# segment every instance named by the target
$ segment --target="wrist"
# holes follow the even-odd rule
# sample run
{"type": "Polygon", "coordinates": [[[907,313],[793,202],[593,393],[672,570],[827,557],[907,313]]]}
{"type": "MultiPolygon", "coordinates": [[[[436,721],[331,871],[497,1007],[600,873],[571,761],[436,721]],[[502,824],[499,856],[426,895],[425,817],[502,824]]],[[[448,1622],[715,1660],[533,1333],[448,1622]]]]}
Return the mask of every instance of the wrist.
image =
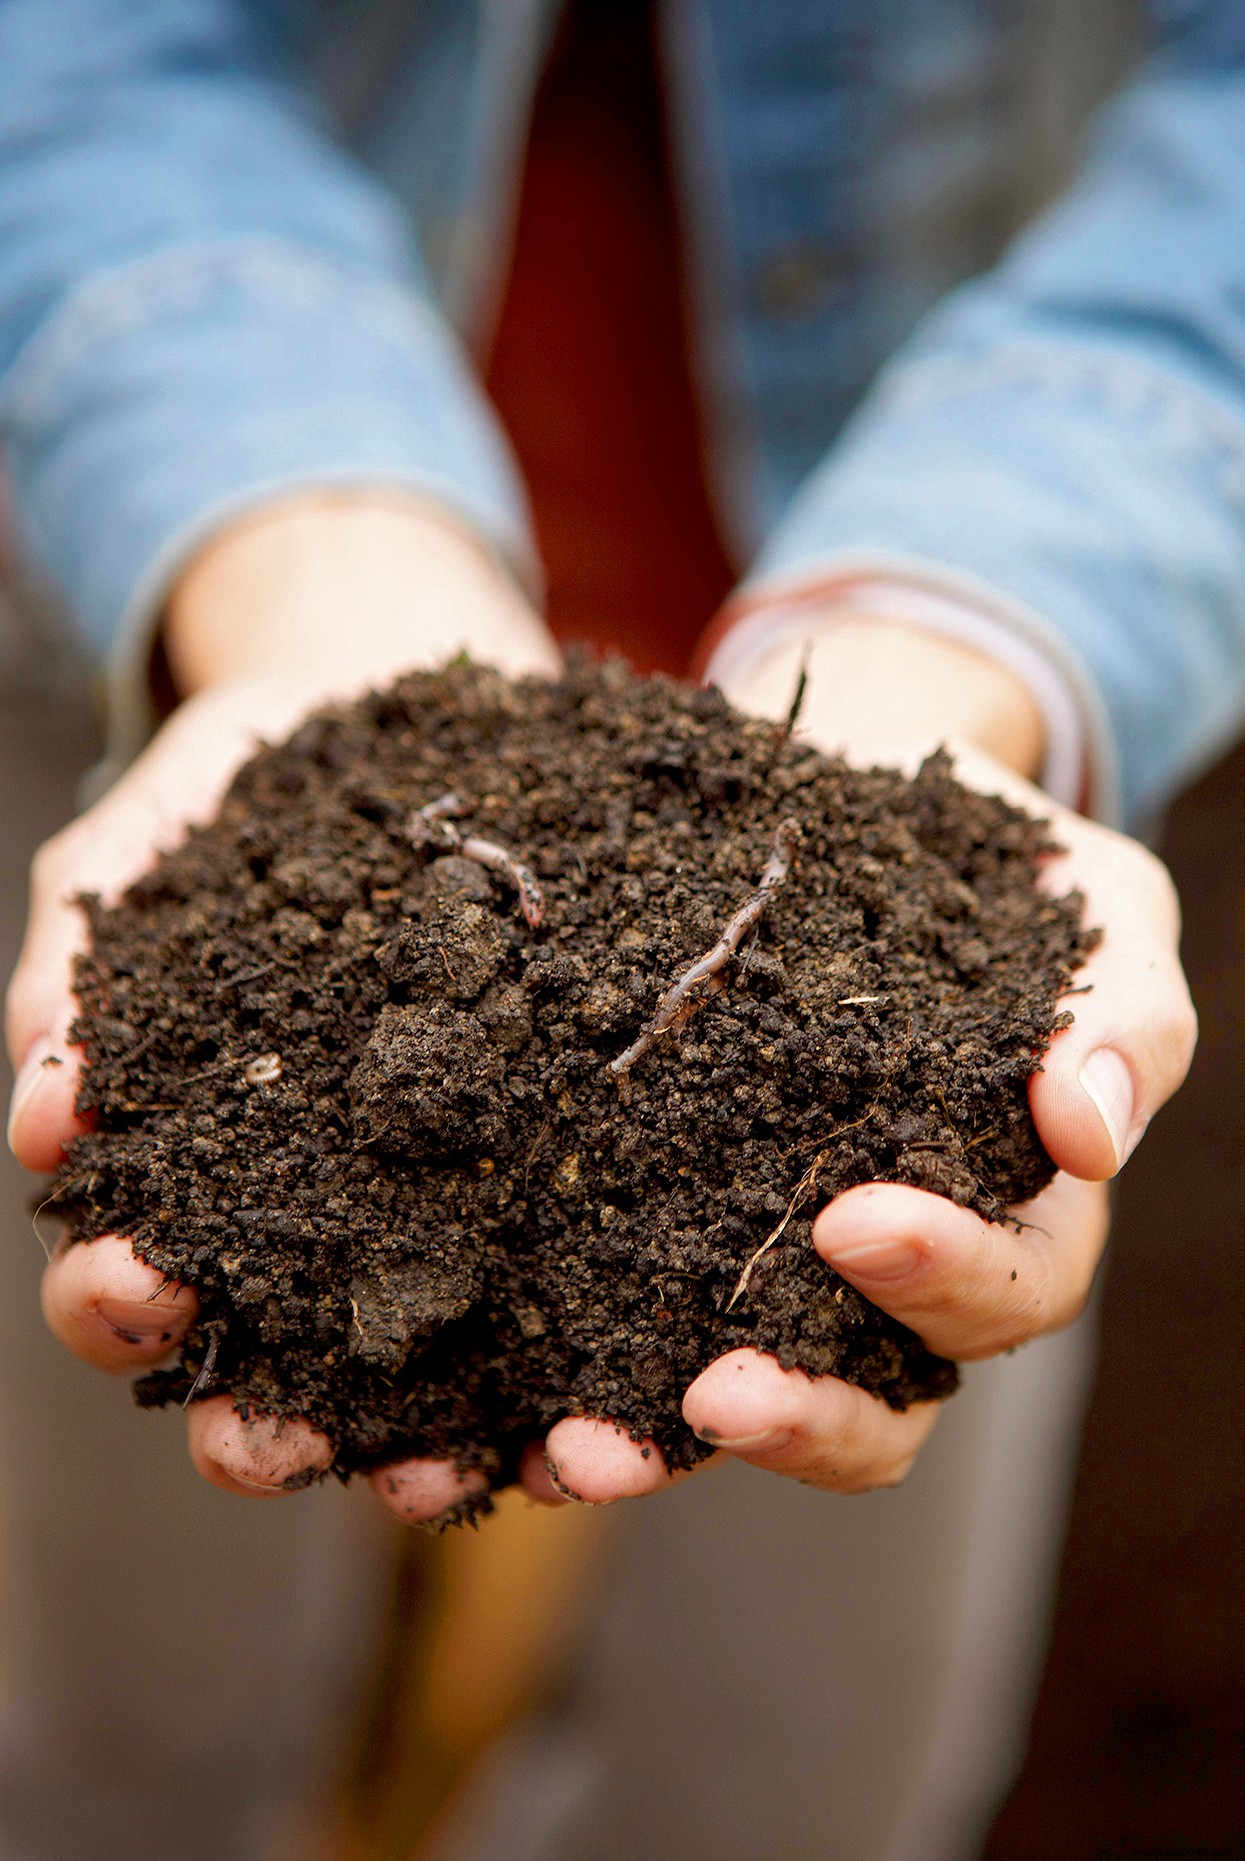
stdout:
{"type": "Polygon", "coordinates": [[[780,721],[786,714],[806,654],[808,679],[800,720],[801,732],[822,747],[873,760],[910,759],[913,749],[932,749],[949,740],[970,743],[1032,780],[1041,771],[1045,746],[1044,716],[1026,684],[1014,671],[973,648],[887,616],[856,612],[837,604],[830,610],[810,606],[785,636],[721,679],[724,694],[743,710],[780,721]]]}
{"type": "Polygon", "coordinates": [[[453,512],[410,494],[381,492],[314,492],[292,496],[229,525],[208,542],[182,571],[166,606],[161,643],[179,697],[240,680],[287,678],[322,695],[345,695],[413,668],[436,666],[461,650],[512,675],[557,673],[558,651],[535,609],[505,567],[453,512]]]}

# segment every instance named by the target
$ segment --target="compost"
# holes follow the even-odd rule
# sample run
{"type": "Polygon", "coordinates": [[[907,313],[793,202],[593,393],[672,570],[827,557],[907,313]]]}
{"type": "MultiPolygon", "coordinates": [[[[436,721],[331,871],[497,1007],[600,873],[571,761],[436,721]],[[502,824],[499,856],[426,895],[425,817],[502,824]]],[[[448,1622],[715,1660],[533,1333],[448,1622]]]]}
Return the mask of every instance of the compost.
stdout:
{"type": "MultiPolygon", "coordinates": [[[[407,1455],[451,1456],[504,1485],[524,1445],[568,1413],[607,1417],[684,1468],[705,1452],[681,1420],[681,1393],[713,1358],[743,1344],[863,1386],[896,1408],[951,1392],[957,1372],[828,1270],[810,1244],[811,1219],[832,1195],[868,1179],[916,1184],[997,1220],[1053,1175],[1028,1111],[1026,1083],[1059,1025],[1058,998],[1091,944],[1077,896],[1050,897],[1037,886],[1048,830],[1003,801],[963,790],[940,753],[912,779],[817,754],[795,731],[739,716],[719,694],[608,663],[574,663],[561,683],[511,682],[463,661],[313,717],[240,770],[213,824],[194,831],[110,908],[87,900],[92,946],[77,966],[83,1109],[93,1127],[71,1145],[52,1192],[74,1240],[121,1232],[164,1274],[197,1287],[202,1312],[177,1361],[137,1384],[144,1405],[231,1392],[240,1409],[307,1416],[330,1436],[340,1475],[407,1455]]],[[[1017,1270],[1025,1270],[1026,1230],[1015,1225],[1017,1270]]]]}

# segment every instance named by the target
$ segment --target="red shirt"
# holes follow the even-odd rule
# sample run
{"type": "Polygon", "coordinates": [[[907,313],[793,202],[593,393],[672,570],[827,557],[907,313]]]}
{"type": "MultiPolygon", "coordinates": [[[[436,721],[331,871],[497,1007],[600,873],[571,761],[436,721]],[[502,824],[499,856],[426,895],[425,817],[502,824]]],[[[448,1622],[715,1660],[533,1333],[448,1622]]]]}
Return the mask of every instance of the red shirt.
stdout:
{"type": "Polygon", "coordinates": [[[570,9],[537,98],[520,203],[512,270],[488,373],[488,386],[519,455],[532,498],[538,539],[548,576],[548,616],[557,638],[621,650],[640,669],[686,673],[696,641],[734,581],[709,505],[702,466],[699,417],[690,377],[665,140],[648,8],[634,0],[589,0],[570,9]]]}

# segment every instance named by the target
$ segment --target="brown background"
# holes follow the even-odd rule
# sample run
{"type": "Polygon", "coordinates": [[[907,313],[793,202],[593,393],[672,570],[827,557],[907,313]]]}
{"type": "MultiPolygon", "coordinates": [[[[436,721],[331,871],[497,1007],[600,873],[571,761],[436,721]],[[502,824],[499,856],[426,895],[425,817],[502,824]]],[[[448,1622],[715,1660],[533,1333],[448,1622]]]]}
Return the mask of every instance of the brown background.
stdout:
{"type": "Polygon", "coordinates": [[[1241,1395],[1245,1340],[1245,1221],[1242,1217],[1245,1141],[1245,751],[1238,751],[1178,803],[1169,820],[1163,850],[1184,898],[1186,962],[1201,1021],[1201,1041],[1188,1086],[1158,1120],[1121,1181],[1106,1287],[1100,1364],[1063,1563],[1055,1631],[1024,1773],[987,1846],[987,1861],[1119,1861],[1144,1857],[1239,1857],[1245,1854],[1245,1463],[1241,1395]]]}

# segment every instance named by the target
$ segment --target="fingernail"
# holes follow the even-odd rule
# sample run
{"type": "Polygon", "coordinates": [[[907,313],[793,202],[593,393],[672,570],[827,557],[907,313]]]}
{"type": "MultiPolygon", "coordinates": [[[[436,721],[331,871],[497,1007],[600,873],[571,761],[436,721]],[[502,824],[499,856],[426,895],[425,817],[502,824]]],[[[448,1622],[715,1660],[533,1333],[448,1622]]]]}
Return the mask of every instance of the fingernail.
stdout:
{"type": "Polygon", "coordinates": [[[582,1495],[570,1488],[561,1477],[558,1466],[546,1455],[544,1461],[545,1469],[551,1482],[559,1494],[565,1499],[576,1504],[587,1505],[594,1503],[583,1499],[582,1495]]]}
{"type": "Polygon", "coordinates": [[[188,1327],[188,1316],[183,1320],[167,1306],[101,1298],[95,1308],[100,1319],[123,1341],[136,1345],[149,1345],[157,1342],[170,1343],[188,1327]]]}
{"type": "Polygon", "coordinates": [[[8,1136],[10,1144],[19,1115],[33,1095],[45,1075],[46,1063],[56,1057],[50,1036],[41,1034],[32,1044],[16,1076],[12,1093],[8,1122],[8,1136]]]}
{"type": "Polygon", "coordinates": [[[922,1250],[912,1239],[887,1239],[847,1242],[836,1246],[831,1257],[833,1265],[850,1280],[864,1279],[877,1283],[897,1281],[907,1277],[916,1270],[923,1258],[922,1250]]]}
{"type": "Polygon", "coordinates": [[[773,1427],[750,1435],[724,1436],[709,1426],[693,1430],[698,1439],[709,1445],[729,1452],[756,1452],[775,1451],[787,1445],[793,1436],[789,1428],[773,1427]]]}
{"type": "Polygon", "coordinates": [[[1112,1048],[1104,1047],[1095,1050],[1083,1061],[1078,1074],[1079,1082],[1096,1107],[1110,1138],[1115,1154],[1115,1168],[1120,1169],[1134,1150],[1144,1131],[1144,1124],[1134,1125],[1134,1093],[1131,1073],[1122,1056],[1112,1048]]]}
{"type": "Polygon", "coordinates": [[[584,1503],[579,1495],[567,1486],[562,1479],[557,1465],[547,1454],[544,1458],[545,1470],[551,1483],[557,1491],[564,1499],[577,1503],[584,1503]]]}

